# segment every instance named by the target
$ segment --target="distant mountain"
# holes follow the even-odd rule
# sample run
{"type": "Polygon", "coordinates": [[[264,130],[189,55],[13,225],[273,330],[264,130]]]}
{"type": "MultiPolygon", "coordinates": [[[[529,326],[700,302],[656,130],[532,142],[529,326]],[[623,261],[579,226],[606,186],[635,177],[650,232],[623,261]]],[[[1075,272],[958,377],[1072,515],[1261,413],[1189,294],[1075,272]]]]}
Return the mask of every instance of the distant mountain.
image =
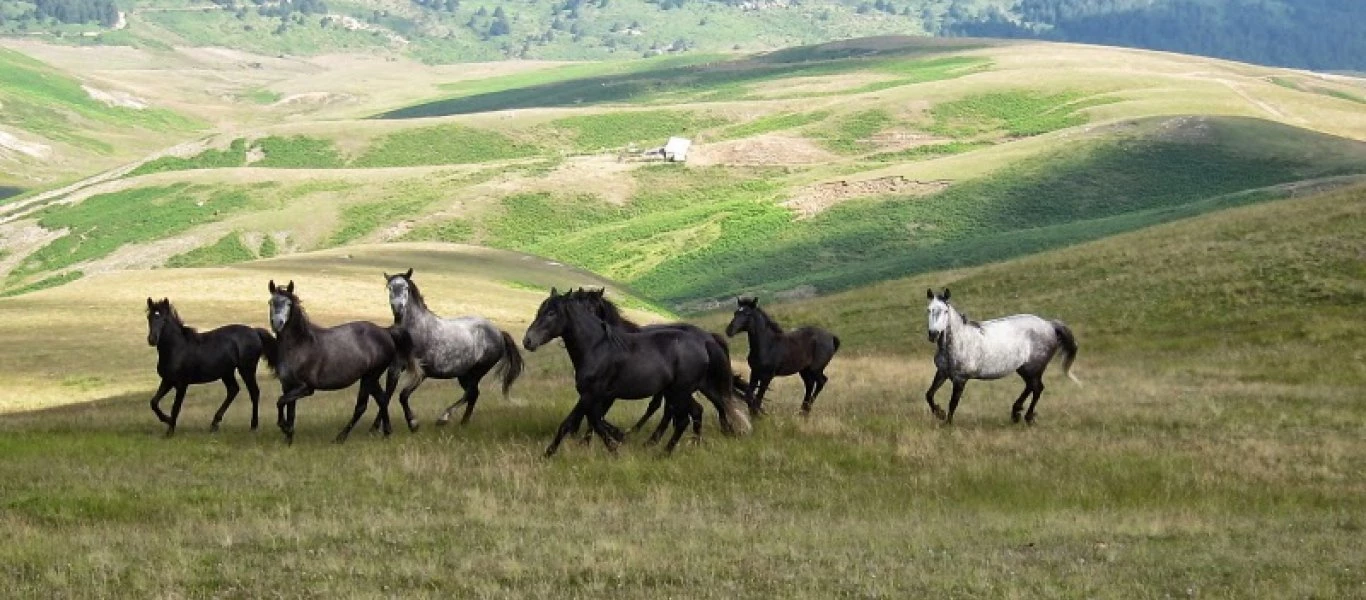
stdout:
{"type": "Polygon", "coordinates": [[[1028,38],[1116,45],[1183,52],[1279,66],[1366,71],[1366,37],[1359,28],[1366,20],[1366,1],[1350,0],[516,0],[51,0],[0,0],[0,34],[52,36],[84,44],[225,46],[257,52],[301,55],[336,52],[396,52],[436,64],[513,58],[579,60],[703,51],[760,50],[853,37],[890,34],[1028,38]]]}

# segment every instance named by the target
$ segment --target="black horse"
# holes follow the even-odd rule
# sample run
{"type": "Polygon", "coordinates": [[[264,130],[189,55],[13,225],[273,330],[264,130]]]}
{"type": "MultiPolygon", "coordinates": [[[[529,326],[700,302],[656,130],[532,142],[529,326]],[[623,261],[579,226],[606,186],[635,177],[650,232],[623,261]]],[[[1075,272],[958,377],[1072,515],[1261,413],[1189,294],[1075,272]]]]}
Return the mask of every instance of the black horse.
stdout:
{"type": "MultiPolygon", "coordinates": [[[[729,362],[730,350],[726,338],[688,323],[677,323],[655,324],[642,326],[625,317],[617,306],[605,298],[605,289],[587,290],[580,288],[569,293],[570,298],[587,302],[593,311],[610,326],[624,332],[636,332],[663,329],[676,329],[697,337],[705,344],[708,338],[720,346],[729,362]]],[[[664,398],[662,393],[653,397],[645,412],[627,433],[634,433],[642,428],[663,404],[664,398]]],[[[695,435],[700,438],[702,407],[694,398],[690,405],[690,414],[692,418],[695,435]]],[[[737,375],[732,375],[732,385],[734,394],[741,395],[745,393],[748,384],[737,375]]],[[[671,421],[672,415],[666,410],[658,428],[650,440],[657,440],[667,423],[671,421]]],[[[607,422],[607,429],[615,434],[620,431],[607,422]]],[[[585,433],[585,441],[591,438],[592,429],[585,433]]],[[[579,423],[575,422],[574,431],[578,431],[579,423]]]]}
{"type": "Polygon", "coordinates": [[[541,305],[523,340],[524,347],[530,352],[556,338],[562,338],[575,370],[576,387],[580,397],[574,408],[562,423],[545,455],[553,455],[581,415],[586,415],[590,425],[611,451],[615,452],[617,440],[606,428],[603,416],[610,402],[616,399],[641,399],[663,393],[674,421],[675,431],[666,448],[672,452],[689,424],[691,396],[694,391],[700,391],[716,406],[724,432],[741,433],[748,431],[748,420],[731,399],[732,372],[728,361],[717,344],[701,344],[697,338],[681,331],[664,329],[634,333],[620,332],[592,313],[584,303],[552,289],[549,296],[541,305]]]}
{"type": "MultiPolygon", "coordinates": [[[[284,392],[277,402],[278,424],[291,444],[295,429],[296,401],[319,390],[337,390],[346,388],[359,381],[355,411],[349,423],[336,437],[336,442],[344,441],[366,410],[368,397],[373,397],[380,410],[384,435],[389,435],[392,430],[387,411],[390,390],[383,389],[379,380],[391,366],[410,359],[409,342],[400,330],[388,329],[367,321],[355,321],[329,328],[320,327],[310,322],[294,289],[292,279],[286,286],[277,287],[271,279],[268,288],[271,294],[269,306],[270,325],[278,337],[278,360],[276,368],[284,392]]],[[[416,366],[408,365],[410,372],[417,372],[416,366]]]]}
{"type": "Polygon", "coordinates": [[[801,408],[804,414],[809,414],[812,405],[828,380],[823,372],[840,346],[840,339],[824,329],[813,327],[803,327],[787,333],[758,306],[758,298],[739,298],[734,316],[726,329],[726,335],[732,337],[743,331],[748,332],[749,347],[748,362],[751,369],[751,377],[745,398],[753,415],[763,413],[762,400],[773,378],[800,374],[805,386],[805,394],[801,408]]]}
{"type": "Polygon", "coordinates": [[[160,386],[149,404],[158,419],[167,426],[166,437],[174,435],[183,401],[189,386],[221,380],[226,388],[227,396],[216,413],[209,431],[217,431],[226,412],[240,390],[235,374],[240,374],[249,394],[252,405],[251,430],[258,429],[259,390],[256,379],[256,367],[263,356],[272,369],[276,363],[276,340],[268,331],[239,324],[225,326],[203,333],[185,325],[167,298],[154,302],[150,296],[147,300],[148,344],[158,349],[157,373],[161,378],[160,386]],[[176,394],[170,415],[163,414],[159,406],[161,399],[174,387],[176,394]]]}

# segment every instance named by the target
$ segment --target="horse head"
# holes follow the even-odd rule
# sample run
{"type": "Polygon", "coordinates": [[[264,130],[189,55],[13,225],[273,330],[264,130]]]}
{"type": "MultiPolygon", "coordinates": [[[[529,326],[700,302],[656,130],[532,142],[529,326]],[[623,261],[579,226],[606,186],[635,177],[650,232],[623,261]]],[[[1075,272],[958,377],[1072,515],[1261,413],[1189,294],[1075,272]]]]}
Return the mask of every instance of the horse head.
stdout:
{"type": "Polygon", "coordinates": [[[758,309],[758,301],[757,297],[740,297],[736,299],[737,304],[737,308],[731,321],[728,325],[725,332],[728,337],[733,337],[741,332],[748,331],[755,324],[756,316],[758,309]]]}
{"type": "Polygon", "coordinates": [[[927,335],[929,342],[937,342],[947,330],[949,326],[952,309],[949,304],[950,290],[946,287],[942,295],[937,294],[931,289],[927,289],[927,319],[928,323],[927,335]]]}
{"type": "Polygon", "coordinates": [[[301,304],[298,298],[294,293],[294,283],[291,279],[286,286],[277,286],[271,279],[268,286],[271,296],[269,303],[269,318],[272,329],[277,334],[286,327],[294,311],[301,304]]]}

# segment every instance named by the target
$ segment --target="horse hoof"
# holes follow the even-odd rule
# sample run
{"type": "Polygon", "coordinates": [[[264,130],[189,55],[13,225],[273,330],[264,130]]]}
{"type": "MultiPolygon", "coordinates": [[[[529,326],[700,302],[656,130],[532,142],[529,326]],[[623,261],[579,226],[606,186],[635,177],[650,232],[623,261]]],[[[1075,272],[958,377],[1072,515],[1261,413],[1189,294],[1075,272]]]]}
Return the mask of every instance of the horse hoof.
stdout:
{"type": "Polygon", "coordinates": [[[1021,415],[1018,413],[1014,413],[1011,415],[1011,419],[1012,423],[1016,423],[1017,424],[1021,422],[1021,415]]]}
{"type": "Polygon", "coordinates": [[[1030,425],[1034,425],[1035,423],[1036,416],[1032,414],[1025,416],[1026,424],[1030,425]]]}
{"type": "Polygon", "coordinates": [[[414,433],[418,431],[419,427],[419,422],[415,419],[408,421],[409,431],[414,433]]]}
{"type": "Polygon", "coordinates": [[[163,437],[165,438],[169,438],[173,437],[175,433],[175,429],[169,429],[164,433],[163,437]]]}
{"type": "Polygon", "coordinates": [[[436,422],[437,426],[444,426],[448,424],[449,422],[449,418],[447,417],[442,417],[444,418],[439,418],[436,422]]]}

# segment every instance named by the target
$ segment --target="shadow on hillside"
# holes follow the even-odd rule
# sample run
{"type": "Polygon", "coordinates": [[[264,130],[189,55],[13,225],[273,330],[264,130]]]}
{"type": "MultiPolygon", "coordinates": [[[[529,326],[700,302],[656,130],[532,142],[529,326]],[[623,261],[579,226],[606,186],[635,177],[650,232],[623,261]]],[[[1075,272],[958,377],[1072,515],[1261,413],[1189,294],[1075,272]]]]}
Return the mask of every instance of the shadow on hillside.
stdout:
{"type": "Polygon", "coordinates": [[[865,69],[883,60],[936,54],[977,48],[986,45],[983,40],[886,37],[792,48],[741,59],[594,77],[580,78],[424,103],[376,115],[379,119],[407,119],[467,114],[500,110],[573,106],[638,100],[648,95],[672,92],[703,92],[715,88],[739,85],[783,77],[829,75],[865,69]]]}

